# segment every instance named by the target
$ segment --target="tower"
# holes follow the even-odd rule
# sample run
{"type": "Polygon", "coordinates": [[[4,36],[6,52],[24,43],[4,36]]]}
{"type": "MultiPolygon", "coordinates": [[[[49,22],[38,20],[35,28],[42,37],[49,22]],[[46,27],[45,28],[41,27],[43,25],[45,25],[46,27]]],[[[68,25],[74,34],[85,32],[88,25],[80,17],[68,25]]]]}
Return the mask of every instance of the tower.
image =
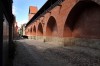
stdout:
{"type": "Polygon", "coordinates": [[[35,15],[38,10],[36,6],[29,6],[29,20],[35,15]]]}

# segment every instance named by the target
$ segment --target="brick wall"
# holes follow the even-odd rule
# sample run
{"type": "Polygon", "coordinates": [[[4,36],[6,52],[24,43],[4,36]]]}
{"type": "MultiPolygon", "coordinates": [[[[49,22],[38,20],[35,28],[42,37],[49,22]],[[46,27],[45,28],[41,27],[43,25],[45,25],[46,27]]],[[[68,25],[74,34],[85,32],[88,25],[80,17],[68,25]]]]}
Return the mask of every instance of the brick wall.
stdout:
{"type": "Polygon", "coordinates": [[[31,34],[31,33],[32,32],[28,31],[27,35],[31,35],[30,34],[33,36],[36,35],[38,38],[40,35],[41,39],[42,39],[46,41],[51,41],[56,42],[54,41],[62,42],[60,41],[65,42],[65,38],[67,42],[68,37],[69,39],[73,37],[76,38],[84,38],[82,39],[86,38],[99,39],[100,37],[100,32],[99,28],[100,24],[100,18],[99,20],[100,14],[100,7],[99,3],[100,1],[98,0],[87,1],[85,0],[64,0],[63,2],[49,11],[47,12],[39,18],[34,22],[29,25],[28,26],[26,29],[27,30],[29,29],[30,30],[30,27],[33,27],[32,29],[34,29],[34,25],[36,26],[36,34],[34,33],[31,34]],[[40,30],[39,25],[40,24],[42,25],[40,30]],[[42,29],[43,33],[41,34],[41,28],[42,29]]]}

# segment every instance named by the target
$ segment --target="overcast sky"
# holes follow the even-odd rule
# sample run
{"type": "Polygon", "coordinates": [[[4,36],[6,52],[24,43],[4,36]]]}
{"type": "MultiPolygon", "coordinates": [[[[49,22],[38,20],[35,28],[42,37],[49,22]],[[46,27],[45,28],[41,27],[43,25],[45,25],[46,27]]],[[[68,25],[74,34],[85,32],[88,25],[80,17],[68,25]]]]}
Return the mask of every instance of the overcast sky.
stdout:
{"type": "Polygon", "coordinates": [[[24,23],[27,23],[28,21],[28,16],[29,6],[37,6],[39,10],[47,0],[13,0],[13,13],[16,17],[16,21],[18,22],[18,26],[19,26],[24,23]]]}

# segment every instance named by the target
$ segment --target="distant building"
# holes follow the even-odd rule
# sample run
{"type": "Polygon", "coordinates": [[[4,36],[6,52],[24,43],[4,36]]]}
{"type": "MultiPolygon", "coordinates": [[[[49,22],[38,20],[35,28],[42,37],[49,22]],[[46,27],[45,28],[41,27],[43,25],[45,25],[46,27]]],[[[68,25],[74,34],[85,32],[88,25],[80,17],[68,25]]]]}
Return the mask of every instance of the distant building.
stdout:
{"type": "Polygon", "coordinates": [[[26,23],[24,24],[22,24],[20,29],[19,32],[21,36],[25,36],[25,29],[26,23]]]}
{"type": "Polygon", "coordinates": [[[14,39],[18,37],[19,36],[18,31],[18,26],[16,20],[15,20],[14,24],[13,28],[14,26],[13,31],[13,37],[14,39]]]}
{"type": "Polygon", "coordinates": [[[18,32],[20,37],[22,35],[22,31],[21,27],[18,27],[18,32]]]}
{"type": "Polygon", "coordinates": [[[29,20],[36,14],[38,10],[36,6],[30,6],[29,9],[29,20]]]}
{"type": "Polygon", "coordinates": [[[22,34],[25,35],[25,29],[26,23],[22,25],[22,34]]]}

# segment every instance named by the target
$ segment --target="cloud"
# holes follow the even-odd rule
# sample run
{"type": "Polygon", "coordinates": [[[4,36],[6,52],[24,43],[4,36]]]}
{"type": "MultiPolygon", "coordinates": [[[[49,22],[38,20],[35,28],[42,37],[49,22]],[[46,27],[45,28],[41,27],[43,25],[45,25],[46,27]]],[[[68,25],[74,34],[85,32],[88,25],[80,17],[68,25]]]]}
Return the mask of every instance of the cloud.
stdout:
{"type": "Polygon", "coordinates": [[[28,20],[23,20],[18,22],[18,27],[21,27],[21,25],[28,22],[28,20]]]}

